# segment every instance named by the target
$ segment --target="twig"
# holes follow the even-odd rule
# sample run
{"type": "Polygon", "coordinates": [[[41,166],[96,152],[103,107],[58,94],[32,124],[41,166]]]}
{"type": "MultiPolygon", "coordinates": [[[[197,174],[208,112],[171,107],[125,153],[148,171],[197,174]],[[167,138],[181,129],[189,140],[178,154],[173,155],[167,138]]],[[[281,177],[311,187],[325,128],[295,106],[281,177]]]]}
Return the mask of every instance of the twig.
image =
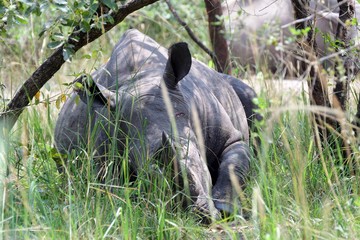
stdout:
{"type": "Polygon", "coordinates": [[[223,70],[220,63],[219,62],[217,57],[214,52],[213,52],[204,45],[196,36],[190,28],[179,16],[176,11],[173,7],[169,0],[165,0],[165,1],[167,4],[169,9],[172,13],[175,18],[181,26],[183,26],[192,40],[202,49],[209,55],[215,64],[218,71],[223,72],[223,70]]]}

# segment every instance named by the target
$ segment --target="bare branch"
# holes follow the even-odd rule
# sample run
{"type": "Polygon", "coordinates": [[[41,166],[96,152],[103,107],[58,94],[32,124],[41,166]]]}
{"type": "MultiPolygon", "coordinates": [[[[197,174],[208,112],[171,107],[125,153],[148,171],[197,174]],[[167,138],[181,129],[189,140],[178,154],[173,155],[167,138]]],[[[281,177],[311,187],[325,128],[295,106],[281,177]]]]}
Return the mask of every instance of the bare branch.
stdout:
{"type": "Polygon", "coordinates": [[[170,2],[170,0],[165,0],[165,1],[167,4],[169,9],[172,13],[175,18],[182,27],[184,27],[191,39],[202,49],[210,56],[214,63],[216,67],[216,68],[219,72],[223,72],[223,70],[222,66],[219,61],[215,53],[213,52],[209,49],[199,40],[191,29],[186,22],[183,21],[178,14],[170,2]]]}

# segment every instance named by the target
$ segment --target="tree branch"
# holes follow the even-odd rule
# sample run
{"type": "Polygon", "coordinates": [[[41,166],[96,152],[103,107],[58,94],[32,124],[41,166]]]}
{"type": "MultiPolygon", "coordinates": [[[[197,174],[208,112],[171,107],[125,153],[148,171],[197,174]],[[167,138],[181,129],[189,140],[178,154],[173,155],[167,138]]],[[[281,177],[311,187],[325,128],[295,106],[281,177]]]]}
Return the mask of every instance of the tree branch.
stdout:
{"type": "Polygon", "coordinates": [[[190,28],[180,17],[170,2],[170,0],[165,0],[165,1],[167,4],[169,9],[172,13],[178,23],[183,27],[184,27],[191,39],[202,49],[210,56],[216,67],[217,71],[221,72],[225,71],[224,70],[217,57],[216,54],[209,49],[198,39],[194,33],[190,28]]]}
{"type": "MultiPolygon", "coordinates": [[[[15,95],[8,104],[4,112],[0,113],[0,137],[3,132],[4,126],[8,131],[12,128],[21,113],[35,95],[43,86],[60,68],[64,64],[63,53],[64,47],[62,46],[53,53],[25,82],[16,93],[15,95]]],[[[106,23],[102,29],[93,28],[88,32],[77,31],[78,27],[75,27],[73,33],[70,35],[68,43],[73,45],[73,51],[76,52],[82,47],[93,41],[111,29],[126,18],[130,14],[143,7],[158,1],[159,0],[131,0],[123,5],[119,6],[119,10],[110,14],[114,20],[114,24],[106,23]],[[73,39],[79,39],[76,41],[73,39]]]]}

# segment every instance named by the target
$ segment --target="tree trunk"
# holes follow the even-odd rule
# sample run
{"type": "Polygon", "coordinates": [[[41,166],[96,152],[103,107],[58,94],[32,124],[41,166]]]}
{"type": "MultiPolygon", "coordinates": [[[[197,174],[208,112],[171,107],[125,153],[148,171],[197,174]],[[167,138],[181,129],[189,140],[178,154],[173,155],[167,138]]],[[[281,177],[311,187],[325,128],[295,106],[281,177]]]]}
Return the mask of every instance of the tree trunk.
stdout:
{"type": "MultiPolygon", "coordinates": [[[[337,61],[335,69],[335,74],[336,84],[334,90],[334,107],[338,107],[344,111],[347,109],[349,86],[349,81],[353,78],[354,74],[354,60],[350,52],[346,52],[340,55],[343,66],[341,66],[341,62],[337,61]],[[343,67],[344,70],[345,70],[343,75],[339,69],[343,67]],[[339,104],[339,106],[335,106],[335,102],[339,104]]],[[[350,34],[351,28],[357,28],[351,24],[350,24],[355,12],[354,0],[342,1],[344,0],[338,0],[340,10],[339,13],[339,22],[337,27],[336,38],[336,52],[339,52],[350,47],[351,43],[350,42],[352,37],[350,34]]]]}
{"type": "Polygon", "coordinates": [[[205,4],[208,17],[208,25],[210,38],[213,49],[220,65],[216,67],[218,71],[226,73],[231,74],[230,62],[229,58],[228,47],[227,42],[224,36],[225,30],[224,24],[221,18],[223,14],[220,0],[205,0],[205,4]]]}
{"type": "MultiPolygon", "coordinates": [[[[355,11],[355,5],[354,0],[342,1],[344,0],[338,0],[339,8],[339,20],[336,35],[336,50],[340,55],[340,61],[337,61],[335,67],[335,83],[333,99],[333,106],[340,111],[346,112],[348,107],[349,89],[349,84],[356,74],[355,62],[357,60],[353,51],[349,50],[352,44],[352,31],[357,31],[356,27],[352,23],[355,11]]],[[[347,163],[351,174],[354,175],[358,165],[357,164],[354,159],[354,155],[348,142],[352,135],[351,133],[353,129],[348,127],[345,116],[338,121],[341,127],[343,157],[347,163]]],[[[360,116],[359,107],[360,101],[358,103],[358,111],[355,117],[360,116]]]]}
{"type": "MultiPolygon", "coordinates": [[[[315,63],[317,59],[317,47],[313,27],[311,20],[304,20],[296,23],[295,28],[298,29],[303,29],[310,28],[306,36],[301,36],[301,39],[298,39],[298,55],[305,60],[300,62],[300,74],[307,73],[309,74],[309,78],[308,82],[310,103],[313,105],[323,106],[331,109],[331,105],[328,94],[328,90],[327,80],[321,70],[321,66],[319,64],[309,65],[308,62],[315,63]]],[[[337,123],[333,119],[328,117],[327,114],[316,114],[314,116],[321,139],[322,142],[327,141],[327,139],[330,134],[328,126],[334,129],[337,129],[337,123]]],[[[292,0],[292,3],[294,11],[295,19],[305,19],[309,17],[309,0],[292,0]]]]}

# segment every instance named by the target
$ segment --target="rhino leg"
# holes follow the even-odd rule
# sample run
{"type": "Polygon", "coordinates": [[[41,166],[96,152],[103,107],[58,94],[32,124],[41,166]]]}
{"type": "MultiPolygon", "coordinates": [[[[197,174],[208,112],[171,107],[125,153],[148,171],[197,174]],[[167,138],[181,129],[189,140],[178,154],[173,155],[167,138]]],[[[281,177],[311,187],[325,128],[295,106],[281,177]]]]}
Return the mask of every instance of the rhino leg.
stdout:
{"type": "Polygon", "coordinates": [[[239,188],[243,188],[245,185],[246,176],[249,170],[250,155],[248,147],[244,142],[236,142],[227,147],[223,152],[220,158],[220,164],[218,172],[218,177],[214,186],[212,190],[213,200],[216,208],[221,211],[227,213],[234,213],[234,202],[237,202],[238,197],[234,189],[239,188]]]}
{"type": "Polygon", "coordinates": [[[190,195],[194,204],[194,209],[200,212],[200,214],[206,217],[211,217],[215,219],[219,217],[219,213],[214,204],[210,196],[210,183],[211,179],[209,171],[205,163],[189,163],[189,160],[185,160],[181,163],[186,169],[186,176],[188,183],[190,195]]]}
{"type": "Polygon", "coordinates": [[[190,206],[202,216],[204,221],[210,220],[210,218],[215,219],[219,218],[220,215],[218,211],[215,207],[210,195],[211,187],[210,188],[211,180],[211,176],[205,161],[200,156],[199,150],[193,141],[188,142],[188,139],[180,139],[180,144],[176,144],[170,139],[168,135],[163,132],[162,139],[163,150],[162,153],[167,155],[161,157],[161,162],[166,165],[171,164],[172,168],[172,172],[173,182],[179,184],[177,186],[180,190],[185,192],[186,196],[190,198],[191,203],[185,201],[184,204],[190,206]],[[168,160],[172,158],[172,162],[168,160]]]}

